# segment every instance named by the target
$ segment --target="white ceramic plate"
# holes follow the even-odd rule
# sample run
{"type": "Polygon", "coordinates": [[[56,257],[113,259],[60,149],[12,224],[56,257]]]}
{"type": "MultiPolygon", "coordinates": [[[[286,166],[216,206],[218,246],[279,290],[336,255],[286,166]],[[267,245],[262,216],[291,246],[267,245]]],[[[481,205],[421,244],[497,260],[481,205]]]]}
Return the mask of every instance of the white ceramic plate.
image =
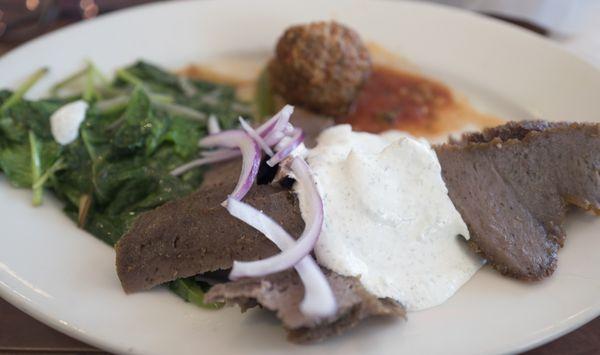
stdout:
{"type": "MultiPolygon", "coordinates": [[[[488,269],[482,270],[454,297],[440,307],[408,315],[408,321],[370,321],[345,335],[317,345],[303,346],[289,344],[274,317],[257,309],[241,315],[236,307],[215,312],[195,308],[163,289],[127,296],[122,292],[114,269],[114,250],[77,228],[63,214],[58,203],[49,197],[41,208],[32,208],[28,191],[12,189],[0,177],[0,295],[34,317],[70,335],[110,351],[149,354],[243,353],[248,354],[331,354],[502,353],[523,350],[553,339],[600,314],[600,220],[580,213],[569,219],[568,238],[555,275],[542,283],[526,284],[502,277],[488,269]]],[[[0,58],[0,87],[14,86],[36,68],[46,64],[53,71],[32,94],[42,93],[49,84],[82,66],[83,59],[90,58],[107,71],[142,57],[173,69],[193,61],[201,62],[227,54],[271,49],[282,30],[291,23],[334,18],[353,26],[366,40],[374,40],[405,57],[466,94],[478,107],[508,119],[540,117],[551,120],[595,121],[600,119],[600,73],[547,41],[513,27],[475,15],[447,8],[417,3],[356,1],[348,2],[253,0],[196,2],[168,3],[141,7],[92,20],[40,38],[0,58]]]]}

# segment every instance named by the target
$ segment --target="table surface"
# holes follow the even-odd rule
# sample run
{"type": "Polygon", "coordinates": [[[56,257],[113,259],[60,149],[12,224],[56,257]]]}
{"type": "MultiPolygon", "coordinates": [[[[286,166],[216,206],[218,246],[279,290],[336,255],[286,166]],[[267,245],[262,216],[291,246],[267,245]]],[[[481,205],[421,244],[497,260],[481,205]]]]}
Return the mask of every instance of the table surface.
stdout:
{"type": "MultiPolygon", "coordinates": [[[[41,323],[19,310],[0,298],[0,353],[40,354],[45,353],[61,354],[72,353],[89,353],[100,354],[104,352],[67,336],[41,323]]],[[[562,354],[583,355],[600,354],[600,316],[593,321],[574,331],[550,343],[525,353],[529,355],[549,355],[562,354]]],[[[0,42],[0,56],[16,45],[8,44],[0,42]]]]}

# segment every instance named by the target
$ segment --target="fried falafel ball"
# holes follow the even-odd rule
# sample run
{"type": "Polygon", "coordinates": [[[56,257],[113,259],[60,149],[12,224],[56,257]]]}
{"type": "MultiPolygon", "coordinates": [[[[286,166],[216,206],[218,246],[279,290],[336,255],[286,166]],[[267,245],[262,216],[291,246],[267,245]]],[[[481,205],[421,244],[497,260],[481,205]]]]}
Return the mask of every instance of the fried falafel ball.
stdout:
{"type": "Polygon", "coordinates": [[[371,67],[371,62],[368,50],[356,32],[349,28],[336,22],[318,22],[310,24],[294,26],[287,29],[277,43],[275,57],[269,64],[269,74],[273,90],[289,103],[305,107],[315,112],[331,116],[339,116],[347,113],[358,92],[370,73],[371,67]]]}

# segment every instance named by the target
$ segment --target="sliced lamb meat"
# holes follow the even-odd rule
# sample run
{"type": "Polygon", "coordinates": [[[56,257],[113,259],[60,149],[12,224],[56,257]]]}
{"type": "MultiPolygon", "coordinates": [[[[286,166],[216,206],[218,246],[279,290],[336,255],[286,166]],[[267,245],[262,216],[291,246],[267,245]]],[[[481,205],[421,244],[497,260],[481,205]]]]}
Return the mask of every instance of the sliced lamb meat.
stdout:
{"type": "MultiPolygon", "coordinates": [[[[125,292],[140,291],[180,277],[187,277],[210,271],[230,268],[234,260],[255,260],[271,256],[279,252],[276,247],[257,231],[234,218],[220,204],[233,187],[236,168],[234,162],[216,167],[208,173],[201,189],[192,195],[172,202],[140,216],[131,229],[117,244],[117,271],[125,292]]],[[[262,279],[248,279],[216,285],[207,295],[207,301],[222,300],[239,304],[243,309],[259,305],[276,312],[288,331],[290,340],[301,342],[321,339],[338,334],[370,316],[404,316],[404,307],[390,300],[380,300],[367,292],[356,278],[340,276],[332,272],[326,272],[340,307],[336,316],[316,322],[300,314],[299,305],[304,293],[304,289],[295,271],[290,270],[262,279]]],[[[257,185],[252,188],[245,201],[267,213],[293,235],[300,235],[304,226],[296,198],[290,191],[271,185],[257,185]]]]}
{"type": "MultiPolygon", "coordinates": [[[[134,292],[150,288],[173,279],[191,276],[202,273],[231,267],[233,260],[255,260],[273,255],[279,250],[262,235],[247,225],[232,217],[220,204],[234,188],[240,172],[241,160],[235,160],[211,167],[205,175],[201,188],[196,192],[184,198],[170,202],[152,211],[142,214],[135,222],[131,229],[124,235],[116,246],[117,256],[117,271],[125,292],[134,292]]],[[[300,235],[304,226],[296,198],[286,189],[276,186],[267,185],[265,179],[273,178],[274,172],[267,169],[261,169],[258,180],[259,185],[253,187],[245,198],[246,202],[262,210],[281,224],[294,236],[300,235]]],[[[311,143],[321,130],[333,124],[332,120],[317,116],[302,110],[296,110],[292,118],[292,122],[305,130],[307,143],[311,143]]]]}
{"type": "MultiPolygon", "coordinates": [[[[233,260],[256,260],[274,255],[278,250],[267,238],[246,224],[229,215],[221,203],[234,188],[237,177],[232,178],[236,163],[239,172],[240,161],[217,166],[209,172],[201,189],[188,196],[171,202],[139,216],[130,230],[124,235],[116,246],[116,257],[117,272],[125,292],[134,292],[144,290],[177,278],[189,277],[209,271],[231,268],[233,260]]],[[[294,236],[300,235],[304,227],[296,197],[289,191],[275,185],[258,185],[253,187],[245,198],[245,201],[263,211],[287,229],[294,236]]]]}
{"type": "Polygon", "coordinates": [[[230,185],[235,186],[235,183],[239,176],[242,163],[240,159],[234,159],[234,160],[218,164],[213,166],[204,174],[202,183],[201,190],[206,191],[215,190],[215,194],[220,194],[222,193],[213,187],[220,187],[224,185],[230,185]]]}
{"type": "MultiPolygon", "coordinates": [[[[240,161],[218,165],[207,173],[201,189],[189,196],[166,204],[139,217],[131,229],[117,244],[117,271],[125,292],[141,291],[177,278],[187,277],[215,270],[230,269],[234,260],[255,260],[275,255],[279,251],[268,239],[252,228],[229,215],[220,204],[234,186],[239,172],[240,161]]],[[[399,304],[387,299],[379,299],[367,292],[357,278],[341,276],[332,272],[326,271],[340,308],[335,316],[318,321],[304,317],[298,308],[304,294],[304,288],[295,270],[289,270],[261,279],[247,279],[215,285],[207,295],[206,301],[221,300],[239,304],[244,309],[259,305],[276,312],[288,331],[290,340],[304,342],[321,339],[338,334],[358,324],[362,319],[372,316],[404,316],[404,308],[399,304]]],[[[289,190],[273,185],[257,185],[252,188],[244,200],[272,217],[294,236],[299,236],[304,228],[297,199],[289,190]]]]}
{"type": "Polygon", "coordinates": [[[524,280],[539,280],[552,274],[557,265],[557,250],[564,244],[565,234],[562,226],[569,204],[600,214],[600,125],[534,122],[508,124],[478,133],[465,135],[461,141],[434,147],[442,168],[442,174],[448,188],[449,196],[469,227],[472,247],[490,261],[492,265],[502,273],[524,280]]]}
{"type": "Polygon", "coordinates": [[[288,333],[288,340],[296,342],[305,342],[321,340],[328,337],[336,335],[356,325],[362,320],[371,316],[405,316],[405,310],[401,305],[391,299],[379,299],[366,291],[357,278],[342,276],[329,271],[324,271],[333,290],[338,304],[338,312],[328,319],[315,320],[304,316],[299,309],[299,305],[303,297],[304,289],[300,280],[295,271],[290,270],[259,279],[247,279],[216,285],[206,295],[207,302],[221,301],[239,305],[243,311],[259,304],[269,310],[274,311],[281,320],[288,333]]]}
{"type": "Polygon", "coordinates": [[[498,138],[502,141],[505,141],[511,139],[517,139],[521,140],[531,132],[540,132],[550,128],[555,128],[568,126],[570,124],[566,122],[531,121],[520,121],[516,122],[508,122],[505,124],[499,126],[487,128],[480,132],[472,132],[466,133],[458,140],[451,142],[455,145],[464,145],[472,143],[486,143],[498,138]]]}

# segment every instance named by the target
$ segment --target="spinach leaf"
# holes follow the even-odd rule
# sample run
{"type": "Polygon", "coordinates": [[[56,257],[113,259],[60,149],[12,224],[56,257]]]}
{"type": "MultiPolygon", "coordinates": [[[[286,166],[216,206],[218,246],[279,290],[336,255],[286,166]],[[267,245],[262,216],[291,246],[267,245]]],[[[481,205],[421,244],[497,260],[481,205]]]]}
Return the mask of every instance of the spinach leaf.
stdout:
{"type": "Polygon", "coordinates": [[[154,120],[152,116],[150,105],[150,100],[147,94],[140,88],[136,88],[132,95],[126,110],[122,118],[123,122],[116,132],[112,143],[115,148],[123,154],[134,153],[145,146],[145,142],[148,135],[153,129],[154,120]]]}
{"type": "Polygon", "coordinates": [[[94,189],[93,182],[92,160],[81,138],[63,148],[61,158],[63,159],[65,168],[55,174],[55,178],[53,179],[52,188],[55,194],[70,206],[79,207],[79,201],[82,195],[91,193],[94,189]]]}
{"type": "MultiPolygon", "coordinates": [[[[125,213],[116,216],[114,215],[102,213],[92,208],[85,224],[85,229],[93,235],[110,245],[114,246],[131,225],[136,216],[138,215],[125,213]]],[[[73,213],[71,216],[75,220],[77,220],[77,215],[73,213]]]]}
{"type": "Polygon", "coordinates": [[[182,93],[177,76],[173,74],[163,70],[156,66],[143,61],[139,61],[130,67],[126,68],[126,71],[142,82],[147,85],[149,89],[157,92],[166,93],[178,94],[182,93]]]}
{"type": "Polygon", "coordinates": [[[143,61],[139,61],[133,65],[124,69],[124,73],[129,80],[117,79],[115,85],[122,87],[141,85],[151,93],[161,95],[172,100],[174,104],[196,111],[207,117],[212,114],[219,118],[222,128],[227,129],[237,126],[237,118],[241,115],[249,119],[252,111],[250,106],[237,100],[234,87],[227,85],[189,78],[183,81],[175,74],[165,71],[154,65],[143,61]],[[185,89],[189,84],[194,88],[194,93],[190,95],[189,89],[185,89]]]}
{"type": "Polygon", "coordinates": [[[18,145],[13,145],[0,150],[0,168],[6,175],[9,181],[14,187],[27,188],[32,186],[32,180],[30,167],[31,158],[29,146],[22,144],[18,145]]]}
{"type": "Polygon", "coordinates": [[[66,103],[61,100],[50,99],[46,100],[33,101],[23,100],[12,104],[9,108],[4,111],[4,115],[0,119],[0,131],[4,137],[13,142],[21,142],[27,138],[29,130],[32,130],[36,136],[45,139],[52,139],[50,128],[49,118],[53,112],[66,103]]]}
{"type": "Polygon", "coordinates": [[[204,127],[195,122],[178,117],[174,117],[171,122],[169,129],[165,132],[164,141],[169,142],[173,144],[175,153],[184,158],[189,159],[197,153],[198,149],[197,141],[205,134],[204,127]]]}
{"type": "Polygon", "coordinates": [[[216,302],[214,303],[204,303],[204,295],[205,291],[195,282],[193,278],[187,278],[185,279],[178,279],[169,283],[169,288],[177,294],[182,298],[188,302],[192,303],[197,306],[204,308],[211,309],[218,309],[222,308],[225,304],[216,302]]]}
{"type": "Polygon", "coordinates": [[[56,162],[60,153],[60,149],[59,145],[52,141],[41,141],[37,139],[33,131],[30,131],[25,142],[18,144],[12,144],[0,150],[0,168],[7,176],[13,186],[24,188],[31,188],[33,185],[50,166],[56,162]]]}
{"type": "MultiPolygon", "coordinates": [[[[198,142],[207,132],[205,119],[211,114],[217,116],[224,130],[236,126],[238,116],[243,115],[248,118],[248,105],[237,100],[234,87],[205,81],[181,78],[152,64],[141,61],[117,71],[117,79],[111,82],[105,79],[92,63],[53,87],[53,97],[36,100],[25,100],[23,94],[47,71],[41,70],[35,73],[17,91],[0,90],[0,170],[15,187],[34,189],[34,204],[41,204],[42,188],[49,188],[64,204],[64,210],[79,226],[110,245],[115,245],[140,214],[192,192],[200,185],[206,167],[195,169],[177,177],[170,174],[172,170],[194,158],[199,153],[198,142]],[[62,146],[55,142],[51,133],[49,119],[53,112],[65,104],[83,97],[90,105],[77,139],[70,144],[62,146]],[[69,97],[57,97],[65,89],[69,89],[69,97]],[[84,84],[78,92],[77,84],[84,84]]],[[[170,285],[178,295],[195,304],[210,308],[219,308],[220,304],[203,304],[203,289],[191,278],[173,281],[170,285]]]]}

